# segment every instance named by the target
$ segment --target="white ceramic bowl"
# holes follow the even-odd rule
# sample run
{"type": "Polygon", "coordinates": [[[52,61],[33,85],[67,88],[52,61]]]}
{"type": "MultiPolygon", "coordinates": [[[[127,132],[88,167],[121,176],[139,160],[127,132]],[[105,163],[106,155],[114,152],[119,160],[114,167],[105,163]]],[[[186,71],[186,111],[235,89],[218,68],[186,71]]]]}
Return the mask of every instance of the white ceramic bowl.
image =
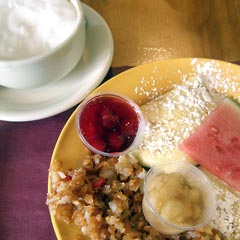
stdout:
{"type": "Polygon", "coordinates": [[[82,56],[85,44],[85,22],[83,10],[80,1],[76,0],[71,0],[71,2],[75,8],[77,12],[77,23],[75,28],[73,32],[69,36],[66,40],[56,47],[51,49],[46,53],[39,55],[23,59],[17,60],[0,60],[0,85],[11,88],[23,89],[32,88],[38,87],[60,79],[67,75],[76,65],[82,56]]]}

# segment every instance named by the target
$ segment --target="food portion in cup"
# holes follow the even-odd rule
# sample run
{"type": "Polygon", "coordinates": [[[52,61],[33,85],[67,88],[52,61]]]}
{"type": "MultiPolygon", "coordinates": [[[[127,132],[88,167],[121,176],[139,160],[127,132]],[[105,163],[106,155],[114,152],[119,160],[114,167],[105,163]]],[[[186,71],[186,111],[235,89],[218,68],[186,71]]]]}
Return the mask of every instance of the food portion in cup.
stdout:
{"type": "Polygon", "coordinates": [[[34,2],[28,1],[19,1],[13,0],[9,5],[7,1],[0,2],[0,11],[3,17],[2,21],[0,21],[1,30],[0,37],[0,73],[1,77],[0,81],[0,85],[11,88],[17,88],[22,89],[38,87],[60,79],[68,74],[76,65],[82,56],[85,45],[85,23],[83,10],[80,2],[76,0],[69,1],[65,0],[48,1],[42,0],[34,2]]]}
{"type": "Polygon", "coordinates": [[[172,161],[155,165],[149,171],[145,179],[144,186],[144,196],[142,206],[145,217],[152,226],[158,231],[164,234],[177,234],[189,230],[197,229],[203,227],[209,223],[214,216],[216,208],[216,198],[213,186],[205,175],[198,168],[191,164],[183,161],[172,161]]]}
{"type": "Polygon", "coordinates": [[[137,104],[127,97],[112,93],[102,93],[90,97],[80,104],[76,117],[77,133],[84,144],[91,152],[110,157],[122,155],[134,149],[140,142],[144,130],[145,122],[141,111],[137,104]]]}

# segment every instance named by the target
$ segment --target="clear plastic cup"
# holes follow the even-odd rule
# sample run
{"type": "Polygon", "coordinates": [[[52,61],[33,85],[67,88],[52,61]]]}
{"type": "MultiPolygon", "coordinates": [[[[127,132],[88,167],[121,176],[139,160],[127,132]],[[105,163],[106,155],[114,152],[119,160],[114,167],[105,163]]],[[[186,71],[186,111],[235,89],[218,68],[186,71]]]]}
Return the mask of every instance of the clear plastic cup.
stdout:
{"type": "MultiPolygon", "coordinates": [[[[159,164],[152,167],[147,174],[144,181],[144,196],[142,206],[144,215],[148,222],[158,231],[164,234],[177,234],[189,230],[194,230],[202,227],[208,224],[214,216],[216,209],[216,196],[215,191],[211,183],[204,173],[192,164],[182,161],[173,161],[159,164]],[[172,189],[168,188],[162,196],[168,196],[165,203],[161,202],[162,205],[159,207],[160,202],[159,199],[159,193],[163,194],[164,184],[161,184],[160,180],[164,176],[168,175],[168,182],[170,175],[176,173],[182,176],[193,189],[197,189],[201,194],[203,202],[202,203],[200,218],[192,223],[187,222],[183,224],[176,221],[169,221],[170,218],[166,218],[166,209],[162,209],[165,207],[168,209],[170,216],[179,218],[177,215],[178,211],[182,211],[184,215],[188,213],[190,209],[184,208],[181,206],[193,206],[193,201],[190,205],[184,204],[186,205],[179,205],[180,198],[176,198],[177,194],[173,193],[175,191],[183,192],[178,188],[172,189]],[[178,209],[179,206],[183,208],[178,209]],[[177,199],[176,205],[175,203],[176,199],[177,199]],[[167,203],[167,205],[163,205],[167,203]]],[[[191,198],[187,199],[189,196],[186,195],[186,199],[181,201],[191,201],[191,198]]],[[[188,193],[196,190],[187,190],[188,193]]]]}
{"type": "Polygon", "coordinates": [[[116,157],[131,151],[138,145],[141,141],[145,126],[145,121],[139,106],[132,100],[124,96],[113,93],[103,93],[95,95],[89,97],[79,105],[76,116],[76,125],[78,134],[84,145],[93,153],[109,157],[116,157]]]}

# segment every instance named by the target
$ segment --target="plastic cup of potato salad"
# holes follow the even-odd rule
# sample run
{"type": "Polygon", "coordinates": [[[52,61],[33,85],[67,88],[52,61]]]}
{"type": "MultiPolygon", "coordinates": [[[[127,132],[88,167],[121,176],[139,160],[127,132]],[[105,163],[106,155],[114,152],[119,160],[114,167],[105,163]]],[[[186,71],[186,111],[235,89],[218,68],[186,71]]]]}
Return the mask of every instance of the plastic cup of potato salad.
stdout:
{"type": "Polygon", "coordinates": [[[192,164],[182,161],[172,161],[164,163],[158,164],[149,169],[144,181],[144,196],[142,206],[144,215],[148,222],[158,231],[164,234],[177,234],[189,230],[194,230],[202,227],[208,224],[214,216],[216,209],[216,198],[215,191],[211,183],[204,173],[192,164]]]}

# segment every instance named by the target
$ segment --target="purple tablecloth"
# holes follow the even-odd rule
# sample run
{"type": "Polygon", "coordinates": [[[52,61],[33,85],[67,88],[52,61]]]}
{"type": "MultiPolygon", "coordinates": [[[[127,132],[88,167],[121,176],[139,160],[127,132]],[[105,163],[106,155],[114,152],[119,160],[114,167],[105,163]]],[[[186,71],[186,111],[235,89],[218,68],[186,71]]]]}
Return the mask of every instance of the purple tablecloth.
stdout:
{"type": "Polygon", "coordinates": [[[52,152],[57,139],[61,130],[74,109],[73,108],[63,113],[47,119],[30,122],[14,123],[0,121],[0,174],[1,178],[0,185],[0,239],[5,240],[45,240],[56,239],[51,223],[47,207],[45,204],[47,190],[48,170],[52,152]]]}
{"type": "MultiPolygon", "coordinates": [[[[0,174],[1,178],[0,185],[0,240],[52,240],[56,239],[52,226],[47,206],[45,205],[47,189],[48,170],[53,149],[60,133],[66,122],[76,107],[74,107],[69,110],[55,116],[45,119],[36,121],[15,123],[11,122],[0,121],[0,174]]],[[[125,67],[121,68],[116,68],[109,72],[105,79],[107,79],[130,67],[125,67]]]]}

